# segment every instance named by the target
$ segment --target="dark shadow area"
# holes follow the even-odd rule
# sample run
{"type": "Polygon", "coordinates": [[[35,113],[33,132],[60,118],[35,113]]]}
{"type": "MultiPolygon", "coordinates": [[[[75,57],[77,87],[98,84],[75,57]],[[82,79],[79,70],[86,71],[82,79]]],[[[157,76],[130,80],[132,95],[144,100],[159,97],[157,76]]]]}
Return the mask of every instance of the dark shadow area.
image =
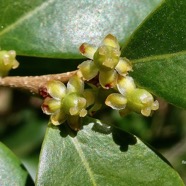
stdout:
{"type": "Polygon", "coordinates": [[[60,136],[64,138],[68,136],[72,137],[73,138],[77,135],[77,131],[72,130],[68,125],[66,121],[65,123],[58,126],[54,126],[53,124],[49,124],[50,129],[51,128],[58,129],[60,130],[60,136]]]}
{"type": "Polygon", "coordinates": [[[98,132],[104,134],[110,134],[112,131],[112,127],[108,125],[101,123],[95,122],[95,123],[92,128],[92,129],[94,132],[98,132]]]}
{"type": "Polygon", "coordinates": [[[20,63],[19,68],[16,69],[11,71],[10,74],[11,76],[15,76],[19,75],[24,76],[32,76],[36,75],[53,74],[66,72],[76,70],[78,65],[85,60],[81,59],[63,59],[47,58],[35,57],[21,56],[17,56],[17,59],[19,62],[20,63]]]}
{"type": "MultiPolygon", "coordinates": [[[[35,185],[34,182],[29,174],[28,173],[27,178],[25,182],[25,186],[34,186],[35,185]]],[[[19,165],[21,166],[21,168],[27,172],[29,172],[27,170],[23,164],[19,165]]]]}
{"type": "Polygon", "coordinates": [[[29,174],[27,177],[27,179],[25,185],[26,186],[34,186],[35,185],[31,177],[30,176],[29,174]]]}
{"type": "Polygon", "coordinates": [[[130,144],[131,145],[135,145],[137,142],[137,140],[135,136],[131,134],[117,128],[113,127],[112,128],[112,134],[113,140],[116,144],[120,146],[120,150],[123,152],[127,151],[130,144]]]}
{"type": "Polygon", "coordinates": [[[129,145],[135,145],[137,142],[137,140],[135,136],[125,131],[114,126],[108,125],[102,122],[96,122],[96,120],[92,121],[83,122],[88,124],[88,123],[92,122],[94,123],[92,129],[95,132],[101,133],[107,135],[111,134],[114,142],[118,145],[121,151],[124,152],[128,150],[129,145]]]}
{"type": "MultiPolygon", "coordinates": [[[[129,145],[135,145],[137,141],[135,136],[131,134],[113,126],[108,125],[101,122],[96,122],[96,120],[92,120],[91,118],[87,117],[86,119],[85,117],[83,124],[84,124],[80,130],[79,131],[84,130],[83,127],[84,126],[90,125],[90,123],[94,123],[91,129],[92,131],[106,135],[107,135],[111,134],[114,142],[118,145],[121,151],[124,152],[128,150],[129,145]]],[[[74,131],[73,128],[72,130],[66,121],[64,124],[57,126],[55,126],[51,124],[48,126],[54,129],[59,129],[60,131],[60,136],[64,138],[68,136],[69,136],[73,138],[77,136],[78,132],[78,131],[74,131]]]]}
{"type": "Polygon", "coordinates": [[[101,122],[94,120],[89,119],[83,123],[85,124],[83,125],[88,125],[90,123],[94,123],[92,127],[92,130],[95,132],[101,133],[102,134],[107,135],[111,134],[114,142],[118,145],[121,151],[124,152],[128,150],[128,146],[131,145],[135,145],[137,142],[137,140],[135,136],[127,132],[112,125],[113,126],[103,123],[105,122],[101,122]]]}

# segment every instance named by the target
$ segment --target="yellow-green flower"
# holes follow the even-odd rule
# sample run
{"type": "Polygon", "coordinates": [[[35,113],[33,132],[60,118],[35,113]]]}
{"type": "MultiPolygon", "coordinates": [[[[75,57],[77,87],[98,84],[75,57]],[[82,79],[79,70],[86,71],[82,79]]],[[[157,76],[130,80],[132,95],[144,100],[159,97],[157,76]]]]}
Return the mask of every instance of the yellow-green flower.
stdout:
{"type": "Polygon", "coordinates": [[[150,116],[150,115],[153,110],[157,110],[159,108],[159,104],[157,100],[155,102],[153,97],[147,90],[136,88],[133,78],[128,76],[124,77],[121,77],[120,75],[120,77],[118,80],[117,86],[119,93],[113,93],[108,96],[105,102],[106,105],[114,109],[119,110],[120,114],[123,116],[133,111],[139,113],[140,113],[145,116],[150,116]]]}
{"type": "Polygon", "coordinates": [[[0,76],[3,77],[1,76],[6,76],[11,69],[14,69],[18,67],[19,65],[18,61],[15,59],[16,55],[16,52],[13,50],[7,51],[4,50],[0,51],[0,76]]]}
{"type": "Polygon", "coordinates": [[[92,60],[89,60],[85,61],[78,66],[80,72],[84,79],[88,81],[92,79],[98,75],[99,77],[99,82],[102,87],[106,89],[112,88],[116,85],[118,74],[125,76],[132,68],[130,63],[128,59],[120,57],[121,53],[119,44],[117,40],[113,35],[109,34],[104,39],[102,43],[99,47],[95,47],[86,43],[83,43],[80,47],[81,54],[92,60]]]}
{"type": "MultiPolygon", "coordinates": [[[[153,97],[147,90],[143,89],[142,89],[137,88],[132,91],[131,91],[129,95],[127,95],[127,108],[132,111],[134,111],[138,113],[140,113],[145,116],[150,116],[152,111],[157,110],[159,108],[159,104],[157,100],[155,100],[155,102],[153,97]]],[[[121,110],[121,114],[122,116],[122,112],[121,110]]]]}
{"type": "Polygon", "coordinates": [[[48,115],[51,115],[50,119],[52,124],[57,125],[59,125],[63,123],[67,120],[68,123],[71,128],[75,130],[79,130],[81,127],[81,117],[85,117],[87,115],[87,111],[86,108],[92,100],[87,101],[85,97],[83,96],[84,92],[84,82],[76,75],[71,78],[67,84],[67,88],[62,82],[56,80],[50,81],[46,84],[46,86],[40,88],[40,92],[45,98],[42,107],[43,112],[48,115]]]}
{"type": "Polygon", "coordinates": [[[89,85],[93,88],[91,89],[90,89],[92,96],[93,98],[94,96],[94,101],[90,102],[93,104],[91,104],[92,106],[90,107],[88,112],[90,116],[92,116],[99,110],[103,108],[104,108],[105,104],[105,100],[109,94],[110,94],[114,92],[116,92],[112,89],[107,90],[102,88],[103,87],[98,87],[93,85],[89,85]]]}

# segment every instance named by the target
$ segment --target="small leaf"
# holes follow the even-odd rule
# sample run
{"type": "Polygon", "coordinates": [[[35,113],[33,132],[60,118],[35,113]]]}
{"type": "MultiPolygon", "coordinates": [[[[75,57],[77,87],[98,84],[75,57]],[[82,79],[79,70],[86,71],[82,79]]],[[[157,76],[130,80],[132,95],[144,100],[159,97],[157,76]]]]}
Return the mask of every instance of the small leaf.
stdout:
{"type": "MultiPolygon", "coordinates": [[[[26,171],[18,158],[2,143],[0,141],[0,185],[3,186],[8,186],[15,185],[24,186],[28,184],[27,180],[31,181],[29,176],[28,175],[27,171],[26,171]]],[[[34,184],[30,182],[29,184],[32,185],[34,184]]]]}
{"type": "Polygon", "coordinates": [[[86,119],[84,128],[77,133],[72,131],[63,124],[60,129],[49,125],[45,137],[40,156],[39,168],[36,181],[36,185],[54,185],[52,186],[65,185],[119,185],[125,186],[132,185],[172,185],[183,186],[183,183],[176,171],[143,143],[143,142],[133,135],[115,128],[109,127],[96,120],[86,119]]]}
{"type": "Polygon", "coordinates": [[[146,20],[136,31],[128,42],[122,49],[122,55],[133,61],[133,70],[134,70],[131,74],[135,81],[139,86],[144,87],[152,92],[156,95],[162,97],[169,102],[179,107],[186,108],[186,80],[186,75],[185,71],[186,67],[186,26],[185,22],[186,12],[186,1],[182,0],[165,0],[159,8],[152,14],[146,20]]]}
{"type": "Polygon", "coordinates": [[[98,45],[103,38],[109,33],[116,35],[121,43],[127,38],[153,9],[159,5],[162,0],[153,0],[149,1],[143,0],[138,1],[132,0],[110,1],[98,1],[100,0],[88,1],[84,0],[80,1],[73,0],[69,1],[67,0],[63,1],[59,0],[49,0],[45,1],[41,0],[31,1],[25,1],[21,0],[14,2],[11,0],[1,1],[0,12],[1,12],[0,21],[0,46],[4,49],[14,49],[20,55],[40,56],[44,57],[65,58],[78,58],[82,57],[78,50],[79,47],[84,41],[93,44],[98,45]]]}

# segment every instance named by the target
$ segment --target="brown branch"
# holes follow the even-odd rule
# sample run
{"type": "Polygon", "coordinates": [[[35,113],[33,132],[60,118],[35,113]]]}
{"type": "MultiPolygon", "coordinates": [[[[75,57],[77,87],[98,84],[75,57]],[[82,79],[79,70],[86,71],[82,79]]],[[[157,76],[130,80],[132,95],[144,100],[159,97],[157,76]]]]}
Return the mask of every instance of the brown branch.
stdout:
{"type": "Polygon", "coordinates": [[[58,80],[64,83],[66,83],[69,79],[69,78],[73,76],[77,71],[73,71],[71,72],[64,73],[58,74],[53,74],[38,76],[9,76],[2,78],[0,78],[0,86],[18,88],[24,89],[30,91],[31,93],[35,93],[38,94],[38,91],[39,87],[43,85],[47,82],[51,80],[58,80]]]}

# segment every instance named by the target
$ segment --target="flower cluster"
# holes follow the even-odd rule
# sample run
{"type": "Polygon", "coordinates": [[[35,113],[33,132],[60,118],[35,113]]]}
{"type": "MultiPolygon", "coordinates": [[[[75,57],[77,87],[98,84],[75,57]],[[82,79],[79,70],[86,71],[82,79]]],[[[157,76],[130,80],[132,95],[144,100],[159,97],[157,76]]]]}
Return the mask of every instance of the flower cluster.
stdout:
{"type": "Polygon", "coordinates": [[[153,97],[147,90],[136,88],[133,78],[128,75],[128,71],[132,71],[132,66],[130,61],[126,58],[120,57],[120,53],[121,55],[119,44],[117,40],[113,35],[110,34],[105,37],[103,41],[99,47],[95,47],[86,43],[84,43],[80,46],[80,50],[81,54],[92,60],[89,60],[84,62],[78,66],[80,73],[84,80],[89,81],[94,78],[98,75],[99,83],[103,89],[108,89],[112,88],[113,92],[106,98],[105,103],[108,106],[119,111],[122,116],[132,111],[143,114],[145,116],[149,116],[153,110],[157,110],[159,107],[158,101],[154,101],[153,97]]]}
{"type": "Polygon", "coordinates": [[[159,108],[159,104],[157,100],[155,102],[153,97],[147,90],[143,89],[136,88],[136,86],[132,77],[128,76],[119,78],[117,86],[118,90],[119,93],[113,93],[108,96],[105,102],[106,105],[109,106],[114,109],[119,110],[120,115],[124,116],[125,115],[133,111],[139,113],[140,113],[145,116],[150,116],[152,111],[156,110],[159,108]]]}
{"type": "Polygon", "coordinates": [[[92,79],[98,75],[100,84],[103,88],[107,89],[115,87],[117,83],[116,79],[117,80],[118,76],[125,76],[129,73],[127,72],[132,70],[132,68],[130,62],[128,59],[120,57],[121,53],[119,44],[117,40],[113,35],[109,34],[104,39],[101,45],[97,48],[93,46],[86,43],[84,43],[80,46],[80,50],[81,54],[87,57],[92,60],[88,60],[80,64],[78,67],[83,79],[88,81],[92,79]]]}
{"type": "Polygon", "coordinates": [[[41,95],[45,98],[42,107],[43,112],[51,116],[51,122],[55,125],[63,124],[66,120],[73,130],[79,130],[81,127],[81,118],[86,116],[88,114],[92,116],[95,112],[99,110],[104,106],[108,106],[119,111],[119,114],[123,116],[133,111],[141,114],[145,116],[150,116],[153,111],[158,109],[159,105],[157,99],[155,102],[152,95],[147,90],[143,89],[137,88],[132,77],[129,75],[129,71],[132,71],[132,67],[131,63],[127,58],[121,57],[121,53],[119,44],[117,40],[113,35],[109,34],[104,39],[99,47],[97,47],[84,43],[80,46],[80,50],[81,54],[91,59],[79,64],[77,74],[70,78],[66,86],[61,81],[50,81],[39,89],[41,95]],[[84,89],[84,85],[85,81],[90,88],[88,89],[84,89]]]}
{"type": "Polygon", "coordinates": [[[86,108],[93,102],[92,100],[92,96],[93,95],[89,94],[88,90],[84,90],[84,82],[76,75],[69,79],[69,81],[66,87],[62,82],[55,80],[54,80],[47,82],[47,84],[39,88],[39,93],[44,97],[44,101],[42,105],[42,109],[45,114],[50,115],[51,115],[50,119],[52,124],[57,125],[59,125],[63,123],[67,120],[68,123],[71,128],[75,130],[79,130],[81,127],[81,117],[85,117],[87,115],[87,111],[86,108]]]}
{"type": "Polygon", "coordinates": [[[0,77],[6,76],[11,69],[14,69],[18,67],[19,65],[18,61],[15,59],[16,55],[16,52],[13,50],[7,51],[4,50],[0,51],[0,77]]]}

